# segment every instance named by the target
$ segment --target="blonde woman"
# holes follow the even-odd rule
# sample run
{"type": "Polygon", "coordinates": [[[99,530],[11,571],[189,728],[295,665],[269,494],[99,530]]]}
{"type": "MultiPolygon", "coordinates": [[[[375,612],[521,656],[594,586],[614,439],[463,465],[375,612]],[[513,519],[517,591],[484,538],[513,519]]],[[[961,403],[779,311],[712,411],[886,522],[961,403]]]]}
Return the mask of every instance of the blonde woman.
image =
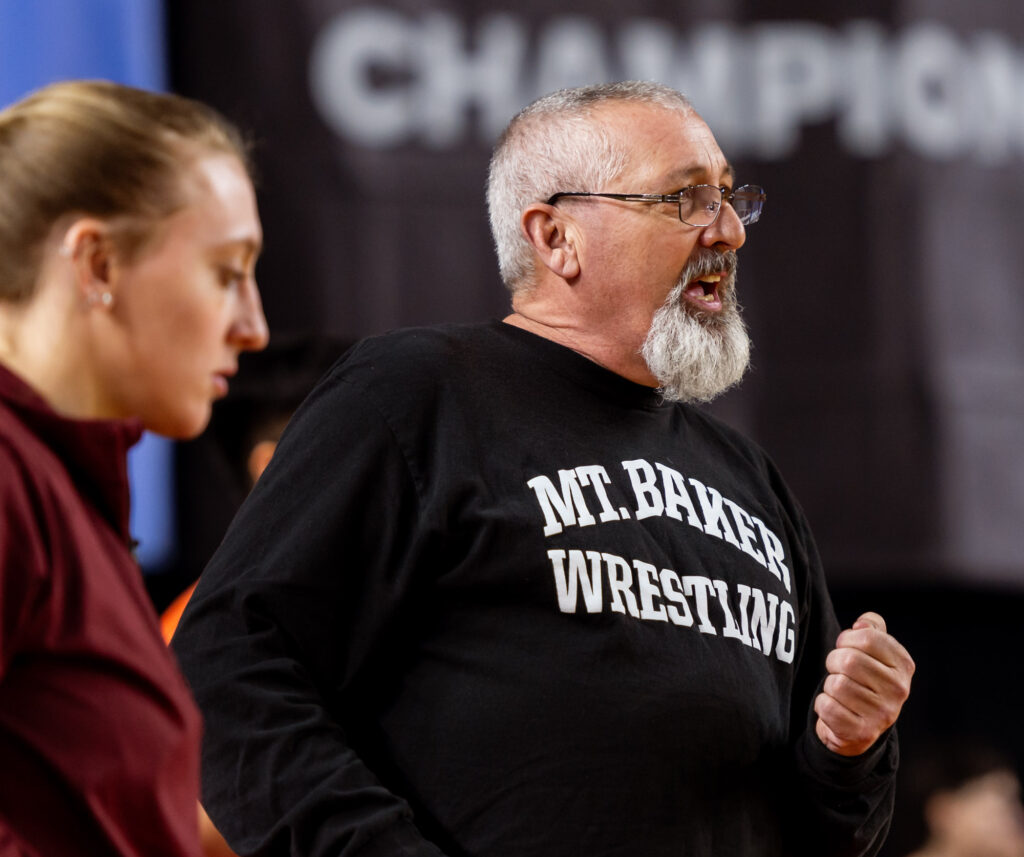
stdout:
{"type": "Polygon", "coordinates": [[[207,425],[213,401],[226,393],[241,351],[264,348],[268,335],[253,271],[263,238],[244,145],[235,130],[209,108],[182,98],[99,81],[52,84],[0,113],[0,773],[0,854],[198,855],[197,823],[199,716],[162,636],[133,558],[125,454],[144,428],[174,438],[193,438],[207,425]]]}

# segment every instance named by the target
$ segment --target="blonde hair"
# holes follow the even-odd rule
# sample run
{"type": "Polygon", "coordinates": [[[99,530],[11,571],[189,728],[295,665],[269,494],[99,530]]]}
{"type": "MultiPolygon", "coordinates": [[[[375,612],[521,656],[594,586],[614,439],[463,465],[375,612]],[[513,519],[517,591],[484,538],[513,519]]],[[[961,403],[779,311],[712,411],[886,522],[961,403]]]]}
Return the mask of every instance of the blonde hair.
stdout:
{"type": "Polygon", "coordinates": [[[212,108],[181,96],[147,91],[105,81],[67,81],[46,86],[0,112],[0,300],[17,301],[28,299],[33,292],[45,240],[58,220],[71,214],[109,219],[126,218],[130,225],[118,231],[119,250],[130,257],[158,222],[185,205],[183,171],[193,159],[208,153],[235,155],[251,174],[248,145],[237,129],[212,108]]]}
{"type": "Polygon", "coordinates": [[[685,95],[664,85],[643,81],[624,81],[559,90],[534,101],[513,118],[498,141],[490,163],[487,192],[490,222],[502,279],[512,292],[529,285],[533,272],[533,259],[530,245],[521,234],[520,219],[527,205],[545,201],[557,192],[572,191],[600,192],[628,166],[631,153],[627,142],[616,137],[593,117],[594,108],[616,101],[656,105],[688,116],[695,111],[685,95]]]}

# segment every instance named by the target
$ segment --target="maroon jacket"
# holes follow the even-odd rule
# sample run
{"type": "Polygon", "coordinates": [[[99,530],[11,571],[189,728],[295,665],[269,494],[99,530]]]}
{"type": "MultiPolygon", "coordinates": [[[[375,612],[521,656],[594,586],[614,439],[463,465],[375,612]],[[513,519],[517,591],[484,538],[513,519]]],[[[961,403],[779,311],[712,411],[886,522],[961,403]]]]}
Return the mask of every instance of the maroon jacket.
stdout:
{"type": "Polygon", "coordinates": [[[199,715],[172,656],[162,641],[156,616],[131,553],[126,453],[142,434],[137,422],[68,420],[58,415],[27,385],[0,364],[0,854],[191,857],[200,853],[197,826],[199,715]]]}

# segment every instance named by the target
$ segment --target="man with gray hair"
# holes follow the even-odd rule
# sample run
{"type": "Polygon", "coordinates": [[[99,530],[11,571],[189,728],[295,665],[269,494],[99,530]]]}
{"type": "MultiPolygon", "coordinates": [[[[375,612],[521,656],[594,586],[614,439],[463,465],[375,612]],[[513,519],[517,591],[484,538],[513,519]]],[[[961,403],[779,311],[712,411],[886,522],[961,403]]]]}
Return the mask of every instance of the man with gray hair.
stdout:
{"type": "Polygon", "coordinates": [[[877,854],[889,823],[897,755],[894,723],[909,691],[913,662],[876,613],[866,613],[840,634],[808,523],[764,452],[695,406],[741,380],[750,348],[735,298],[736,255],[765,204],[761,187],[734,187],[734,175],[707,126],[680,94],[657,84],[631,82],[562,91],[538,100],[511,121],[492,159],[488,199],[502,276],[512,293],[512,313],[501,322],[403,330],[361,342],[325,377],[298,413],[202,578],[174,643],[206,719],[203,803],[239,854],[492,857],[818,857],[877,854]]]}

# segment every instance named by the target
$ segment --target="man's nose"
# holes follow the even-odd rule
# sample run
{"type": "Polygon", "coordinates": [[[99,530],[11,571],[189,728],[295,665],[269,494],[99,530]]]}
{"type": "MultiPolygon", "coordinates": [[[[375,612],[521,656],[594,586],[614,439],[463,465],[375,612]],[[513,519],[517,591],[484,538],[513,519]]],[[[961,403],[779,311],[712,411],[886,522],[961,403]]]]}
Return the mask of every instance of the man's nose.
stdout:
{"type": "Polygon", "coordinates": [[[745,228],[731,203],[725,201],[715,222],[704,228],[700,240],[702,245],[721,249],[738,250],[745,242],[745,228]]]}

